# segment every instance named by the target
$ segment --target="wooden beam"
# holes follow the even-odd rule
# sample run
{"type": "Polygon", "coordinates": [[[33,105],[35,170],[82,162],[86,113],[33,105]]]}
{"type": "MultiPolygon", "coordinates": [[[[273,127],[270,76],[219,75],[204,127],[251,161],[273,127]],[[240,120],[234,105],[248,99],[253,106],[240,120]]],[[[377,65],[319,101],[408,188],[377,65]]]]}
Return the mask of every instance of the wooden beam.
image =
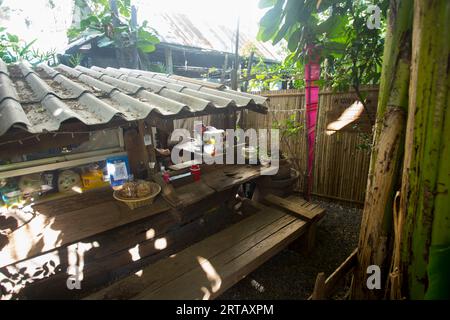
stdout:
{"type": "Polygon", "coordinates": [[[317,275],[312,297],[311,295],[311,300],[323,300],[326,298],[325,293],[325,274],[322,272],[321,272],[317,275]]]}
{"type": "MultiPolygon", "coordinates": [[[[67,134],[61,134],[54,136],[54,134],[43,134],[38,136],[38,138],[29,138],[21,141],[21,145],[19,142],[5,144],[0,147],[0,159],[6,159],[20,155],[28,154],[32,153],[70,145],[79,144],[89,140],[89,132],[84,134],[76,134],[72,137],[71,135],[67,134]]],[[[13,140],[18,140],[21,138],[18,137],[13,140]]],[[[24,137],[29,137],[33,135],[28,135],[24,137]]]]}

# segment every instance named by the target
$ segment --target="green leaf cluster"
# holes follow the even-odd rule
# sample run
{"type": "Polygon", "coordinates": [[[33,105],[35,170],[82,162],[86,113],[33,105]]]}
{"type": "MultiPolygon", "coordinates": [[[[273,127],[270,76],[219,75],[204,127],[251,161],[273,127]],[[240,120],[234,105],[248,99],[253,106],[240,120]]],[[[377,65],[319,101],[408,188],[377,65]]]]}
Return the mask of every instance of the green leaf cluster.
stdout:
{"type": "Polygon", "coordinates": [[[131,20],[131,7],[130,0],[116,0],[119,16],[115,17],[112,11],[108,0],[92,0],[86,1],[76,0],[75,5],[83,12],[89,12],[84,19],[80,21],[79,27],[73,27],[68,30],[67,34],[70,41],[72,41],[83,37],[96,36],[100,37],[97,43],[97,47],[107,47],[112,46],[120,48],[135,47],[142,53],[148,53],[152,52],[157,48],[154,46],[160,42],[156,31],[148,26],[148,22],[144,21],[141,25],[134,26],[131,20]],[[112,23],[115,18],[119,24],[112,23]]]}
{"type": "Polygon", "coordinates": [[[53,50],[46,52],[36,49],[32,47],[36,40],[36,39],[29,42],[22,41],[18,36],[10,33],[4,27],[0,27],[0,59],[7,63],[14,63],[23,60],[27,61],[34,65],[38,64],[42,62],[54,59],[55,51],[53,50]]]}
{"type": "MultiPolygon", "coordinates": [[[[313,54],[319,56],[322,69],[322,81],[318,84],[340,90],[345,90],[350,87],[358,88],[362,85],[379,83],[382,57],[384,44],[385,18],[388,0],[260,0],[259,7],[268,9],[260,22],[258,39],[262,41],[270,41],[274,44],[283,43],[288,47],[289,55],[280,67],[282,69],[288,66],[301,68],[309,59],[306,50],[307,46],[314,45],[314,50],[313,54]],[[370,29],[366,26],[370,13],[368,9],[370,5],[377,5],[381,11],[381,29],[370,29]]],[[[295,79],[294,74],[300,74],[295,71],[291,77],[295,79]]],[[[266,73],[267,78],[273,78],[266,73]]]]}

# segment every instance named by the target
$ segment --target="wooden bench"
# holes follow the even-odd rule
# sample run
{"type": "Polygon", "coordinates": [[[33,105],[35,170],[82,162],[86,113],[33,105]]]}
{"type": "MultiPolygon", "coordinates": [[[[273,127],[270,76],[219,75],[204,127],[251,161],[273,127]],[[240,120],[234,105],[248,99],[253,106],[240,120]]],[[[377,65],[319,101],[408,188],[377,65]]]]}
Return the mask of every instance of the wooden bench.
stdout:
{"type": "Polygon", "coordinates": [[[309,231],[311,227],[323,213],[318,206],[294,197],[287,201],[303,207],[302,212],[307,212],[310,217],[309,221],[302,219],[292,211],[290,215],[277,207],[273,207],[247,200],[245,204],[250,204],[258,209],[257,213],[193,245],[170,257],[158,261],[140,270],[133,275],[126,277],[85,298],[88,299],[214,299],[283,249],[301,235],[309,231]]]}

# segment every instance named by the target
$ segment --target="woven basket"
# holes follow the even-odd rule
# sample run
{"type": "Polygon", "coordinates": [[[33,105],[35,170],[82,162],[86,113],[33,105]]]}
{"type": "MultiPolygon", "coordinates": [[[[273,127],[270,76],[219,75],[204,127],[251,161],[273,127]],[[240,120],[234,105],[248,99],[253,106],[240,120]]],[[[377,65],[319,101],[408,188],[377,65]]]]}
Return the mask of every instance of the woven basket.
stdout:
{"type": "Polygon", "coordinates": [[[153,203],[156,196],[160,193],[161,189],[160,185],[157,184],[152,182],[148,182],[150,183],[151,192],[148,196],[141,198],[124,198],[120,196],[117,190],[113,192],[113,197],[117,200],[125,203],[131,210],[148,205],[153,203]]]}

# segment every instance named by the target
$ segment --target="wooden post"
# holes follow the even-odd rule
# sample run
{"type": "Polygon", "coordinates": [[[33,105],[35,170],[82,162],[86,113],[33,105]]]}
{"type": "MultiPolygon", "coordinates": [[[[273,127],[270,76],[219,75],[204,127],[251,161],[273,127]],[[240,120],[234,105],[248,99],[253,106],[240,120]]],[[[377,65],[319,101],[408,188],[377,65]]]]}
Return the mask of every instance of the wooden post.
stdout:
{"type": "Polygon", "coordinates": [[[239,56],[239,20],[238,18],[237,24],[235,44],[235,49],[234,66],[231,79],[231,86],[233,90],[237,90],[238,86],[238,70],[240,61],[239,56]]]}
{"type": "Polygon", "coordinates": [[[395,195],[399,184],[401,163],[403,158],[404,136],[408,106],[408,87],[410,78],[411,60],[412,15],[413,9],[413,1],[391,1],[388,20],[378,102],[377,117],[374,134],[374,146],[372,150],[365,202],[363,213],[359,240],[358,263],[355,270],[352,284],[351,299],[381,299],[384,295],[384,285],[388,276],[391,256],[390,251],[392,237],[393,205],[395,195]],[[376,265],[380,267],[383,277],[381,290],[369,290],[366,285],[367,277],[367,268],[371,265],[376,265]]]}
{"type": "Polygon", "coordinates": [[[247,92],[248,88],[249,81],[251,73],[253,63],[254,51],[251,51],[249,58],[247,69],[247,73],[246,80],[244,84],[244,92],[247,92]]]}
{"type": "Polygon", "coordinates": [[[311,297],[312,300],[324,300],[325,298],[325,274],[322,272],[321,272],[317,275],[313,293],[311,297]]]}
{"type": "Polygon", "coordinates": [[[224,84],[226,79],[226,73],[228,66],[228,54],[225,53],[224,63],[222,68],[221,79],[221,83],[224,84]]]}
{"type": "Polygon", "coordinates": [[[144,142],[144,135],[143,131],[144,125],[142,120],[138,122],[138,128],[131,128],[127,130],[124,134],[124,138],[125,148],[127,152],[131,171],[135,177],[139,177],[143,164],[147,168],[148,159],[149,159],[147,151],[144,142]]]}
{"type": "Polygon", "coordinates": [[[159,168],[157,165],[156,152],[156,141],[154,136],[153,127],[147,123],[146,122],[147,127],[146,134],[150,135],[151,142],[151,146],[147,146],[147,150],[149,154],[149,164],[148,162],[149,168],[149,175],[152,176],[156,174],[158,172],[159,168]],[[152,164],[152,167],[149,165],[152,164]]]}
{"type": "Polygon", "coordinates": [[[173,68],[173,64],[172,49],[170,48],[165,48],[165,52],[166,68],[166,72],[170,74],[172,74],[174,73],[173,68]]]}

